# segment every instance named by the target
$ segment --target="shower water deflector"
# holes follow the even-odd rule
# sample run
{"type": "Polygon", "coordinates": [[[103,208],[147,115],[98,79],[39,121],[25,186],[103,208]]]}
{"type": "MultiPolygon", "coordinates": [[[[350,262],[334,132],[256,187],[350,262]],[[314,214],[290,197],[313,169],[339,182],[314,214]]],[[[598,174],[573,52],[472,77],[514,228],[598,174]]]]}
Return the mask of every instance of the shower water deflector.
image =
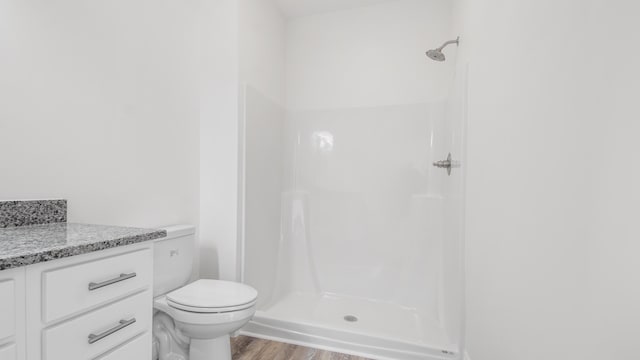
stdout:
{"type": "Polygon", "coordinates": [[[459,45],[459,38],[458,36],[455,40],[451,40],[444,43],[443,45],[438,48],[426,51],[426,55],[432,60],[441,62],[446,60],[446,58],[443,52],[442,51],[445,47],[451,44],[454,44],[459,45]]]}

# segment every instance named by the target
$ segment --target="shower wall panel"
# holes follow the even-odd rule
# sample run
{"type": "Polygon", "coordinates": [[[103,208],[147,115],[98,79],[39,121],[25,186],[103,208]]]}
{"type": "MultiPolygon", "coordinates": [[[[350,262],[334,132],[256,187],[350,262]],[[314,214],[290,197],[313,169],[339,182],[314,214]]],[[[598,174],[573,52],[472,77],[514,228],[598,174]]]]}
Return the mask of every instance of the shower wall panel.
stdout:
{"type": "Polygon", "coordinates": [[[285,153],[286,192],[290,195],[282,217],[296,226],[283,228],[284,237],[302,252],[278,262],[284,266],[289,259],[308,259],[292,269],[293,273],[311,272],[304,280],[289,287],[291,291],[310,291],[308,279],[312,279],[317,291],[394,303],[435,313],[442,257],[443,207],[441,172],[430,166],[434,147],[443,147],[444,137],[435,134],[443,130],[444,104],[434,103],[337,110],[291,112],[288,117],[287,144],[292,150],[285,153]]]}
{"type": "Polygon", "coordinates": [[[283,157],[285,113],[283,108],[250,86],[245,86],[244,129],[244,188],[243,227],[244,243],[243,248],[245,264],[252,264],[243,268],[243,279],[259,291],[258,307],[268,303],[272,296],[275,284],[280,238],[281,200],[283,185],[283,157]]]}

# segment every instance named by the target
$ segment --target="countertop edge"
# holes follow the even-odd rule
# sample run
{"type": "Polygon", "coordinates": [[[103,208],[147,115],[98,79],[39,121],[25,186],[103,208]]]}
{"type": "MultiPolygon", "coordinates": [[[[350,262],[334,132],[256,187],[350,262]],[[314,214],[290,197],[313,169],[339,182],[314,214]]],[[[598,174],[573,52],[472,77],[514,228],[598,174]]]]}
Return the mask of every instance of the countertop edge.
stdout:
{"type": "Polygon", "coordinates": [[[84,244],[56,249],[39,251],[25,255],[19,255],[0,259],[0,271],[18,268],[31,265],[95,252],[124,246],[136,244],[163,238],[167,236],[167,231],[159,229],[150,229],[148,233],[145,233],[117,238],[88,244],[84,244]]]}

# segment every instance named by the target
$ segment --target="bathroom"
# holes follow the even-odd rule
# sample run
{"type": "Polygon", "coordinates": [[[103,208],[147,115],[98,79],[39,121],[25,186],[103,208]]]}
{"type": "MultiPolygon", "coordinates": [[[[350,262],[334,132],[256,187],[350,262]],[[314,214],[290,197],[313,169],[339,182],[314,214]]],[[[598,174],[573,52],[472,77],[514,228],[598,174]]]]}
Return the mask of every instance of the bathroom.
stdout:
{"type": "Polygon", "coordinates": [[[0,0],[0,360],[227,359],[565,360],[638,359],[637,328],[640,318],[638,201],[640,109],[634,103],[640,91],[639,4],[621,0],[181,0],[0,0]]]}

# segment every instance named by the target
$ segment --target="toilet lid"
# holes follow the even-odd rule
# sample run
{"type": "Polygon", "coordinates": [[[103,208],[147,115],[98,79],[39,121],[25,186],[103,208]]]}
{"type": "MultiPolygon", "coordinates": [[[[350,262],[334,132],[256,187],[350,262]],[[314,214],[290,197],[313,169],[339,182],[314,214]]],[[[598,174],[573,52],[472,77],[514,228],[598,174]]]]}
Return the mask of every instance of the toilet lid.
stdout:
{"type": "Polygon", "coordinates": [[[190,308],[207,308],[211,309],[236,307],[254,302],[256,300],[258,293],[255,289],[247,285],[239,283],[219,280],[210,280],[202,279],[194,282],[172,292],[167,294],[167,298],[170,302],[190,308]]]}

